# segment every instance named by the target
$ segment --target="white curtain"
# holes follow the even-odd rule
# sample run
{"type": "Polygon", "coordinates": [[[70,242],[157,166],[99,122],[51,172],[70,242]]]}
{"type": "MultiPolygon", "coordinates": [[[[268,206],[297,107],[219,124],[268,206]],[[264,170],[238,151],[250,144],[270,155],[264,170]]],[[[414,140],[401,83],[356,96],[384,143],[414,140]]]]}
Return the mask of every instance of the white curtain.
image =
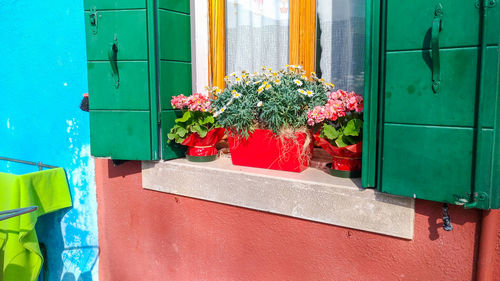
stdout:
{"type": "Polygon", "coordinates": [[[245,70],[250,72],[259,71],[262,65],[275,69],[279,69],[288,64],[289,34],[289,0],[226,0],[226,72],[229,73],[245,70]]]}
{"type": "Polygon", "coordinates": [[[319,56],[319,66],[316,66],[317,71],[326,80],[334,83],[337,89],[342,89],[362,94],[363,90],[365,35],[365,0],[318,0],[317,7],[319,30],[318,28],[319,43],[317,55],[319,56]]]}

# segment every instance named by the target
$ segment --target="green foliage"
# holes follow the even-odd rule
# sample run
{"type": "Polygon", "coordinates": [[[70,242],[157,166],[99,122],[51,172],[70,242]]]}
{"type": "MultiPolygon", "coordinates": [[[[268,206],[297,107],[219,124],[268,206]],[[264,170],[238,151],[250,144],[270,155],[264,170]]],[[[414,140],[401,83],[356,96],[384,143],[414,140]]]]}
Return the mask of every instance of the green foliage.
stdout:
{"type": "Polygon", "coordinates": [[[344,117],[340,117],[334,122],[324,123],[319,136],[328,140],[333,144],[339,147],[343,147],[354,144],[359,143],[362,139],[362,131],[363,123],[361,114],[355,113],[350,113],[344,117]]]}
{"type": "Polygon", "coordinates": [[[278,134],[285,129],[291,129],[296,130],[307,126],[307,112],[316,106],[323,105],[328,101],[327,92],[333,90],[333,84],[327,83],[319,79],[313,74],[311,78],[305,76],[300,67],[288,66],[284,69],[274,73],[269,68],[261,73],[249,74],[243,71],[241,77],[234,74],[226,78],[227,87],[222,91],[218,90],[213,92],[216,96],[212,103],[217,123],[224,127],[229,128],[232,132],[246,136],[256,128],[269,129],[278,134]]]}
{"type": "Polygon", "coordinates": [[[168,139],[168,142],[174,141],[180,144],[192,133],[198,133],[200,137],[205,137],[209,131],[214,128],[219,127],[215,124],[215,120],[211,112],[192,111],[186,110],[181,117],[175,120],[175,124],[174,126],[167,135],[168,139]]]}

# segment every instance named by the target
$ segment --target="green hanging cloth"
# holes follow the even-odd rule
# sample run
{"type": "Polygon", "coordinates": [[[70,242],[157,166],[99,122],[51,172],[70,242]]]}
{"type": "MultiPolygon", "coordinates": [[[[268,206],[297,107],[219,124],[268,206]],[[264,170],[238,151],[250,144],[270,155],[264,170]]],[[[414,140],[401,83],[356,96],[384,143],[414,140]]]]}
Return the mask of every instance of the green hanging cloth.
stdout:
{"type": "Polygon", "coordinates": [[[21,175],[0,173],[0,211],[9,210],[32,206],[39,206],[37,211],[0,221],[0,268],[3,272],[0,276],[0,281],[35,281],[39,274],[43,261],[35,229],[37,218],[42,215],[67,207],[71,207],[72,203],[65,173],[62,167],[48,170],[21,175]]]}

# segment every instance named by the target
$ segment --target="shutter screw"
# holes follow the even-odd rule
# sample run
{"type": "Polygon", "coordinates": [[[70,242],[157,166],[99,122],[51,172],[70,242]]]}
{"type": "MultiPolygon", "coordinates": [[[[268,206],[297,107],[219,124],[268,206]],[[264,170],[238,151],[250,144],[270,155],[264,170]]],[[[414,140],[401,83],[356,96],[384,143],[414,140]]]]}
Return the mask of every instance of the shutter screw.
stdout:
{"type": "Polygon", "coordinates": [[[453,230],[453,226],[451,224],[451,219],[448,213],[448,204],[446,203],[444,203],[442,208],[443,210],[443,228],[445,231],[449,231],[453,230]]]}

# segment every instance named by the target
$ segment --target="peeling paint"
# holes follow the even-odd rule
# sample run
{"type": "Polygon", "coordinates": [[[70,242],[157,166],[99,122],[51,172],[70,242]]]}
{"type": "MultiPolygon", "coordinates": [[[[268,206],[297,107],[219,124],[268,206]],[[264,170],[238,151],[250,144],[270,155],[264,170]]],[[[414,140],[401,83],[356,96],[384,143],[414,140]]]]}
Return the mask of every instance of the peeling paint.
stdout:
{"type": "MultiPolygon", "coordinates": [[[[74,207],[41,216],[36,226],[39,241],[44,244],[47,250],[46,262],[48,266],[48,272],[42,272],[45,281],[74,280],[83,281],[98,280],[98,240],[96,191],[94,167],[94,161],[90,154],[89,124],[88,113],[79,109],[82,93],[88,93],[85,50],[85,32],[83,14],[83,2],[58,0],[52,1],[50,11],[46,7],[48,2],[40,0],[32,1],[4,1],[0,15],[5,24],[0,25],[0,34],[9,34],[9,44],[2,44],[3,52],[10,54],[2,59],[4,63],[13,67],[0,68],[2,93],[12,93],[3,97],[0,106],[0,119],[5,126],[0,126],[0,155],[35,162],[39,161],[64,168],[67,175],[74,207]],[[36,14],[40,17],[25,17],[36,14]],[[29,84],[25,78],[29,76],[29,84]],[[22,65],[31,65],[26,68],[22,65]]],[[[37,171],[36,167],[0,161],[0,171],[20,174],[37,171]]]]}

